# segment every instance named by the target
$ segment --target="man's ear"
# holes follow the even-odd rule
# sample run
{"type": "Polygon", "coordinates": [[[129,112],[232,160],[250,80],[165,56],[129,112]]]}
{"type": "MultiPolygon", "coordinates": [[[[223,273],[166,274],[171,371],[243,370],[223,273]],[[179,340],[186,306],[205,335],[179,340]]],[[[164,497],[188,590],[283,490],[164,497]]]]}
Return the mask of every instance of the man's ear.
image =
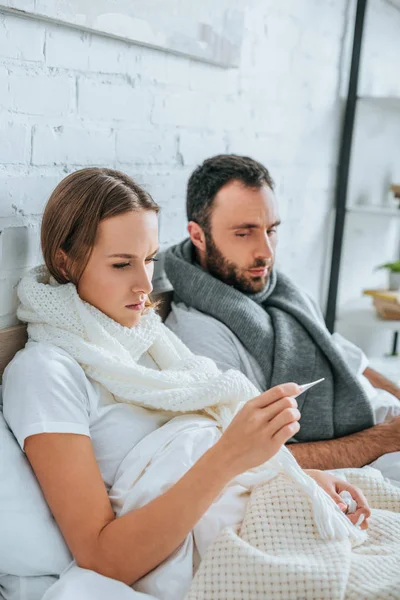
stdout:
{"type": "Polygon", "coordinates": [[[188,230],[190,238],[192,242],[201,253],[204,253],[206,250],[206,241],[205,236],[203,230],[199,224],[191,220],[188,224],[188,230]]]}
{"type": "Polygon", "coordinates": [[[60,248],[59,248],[56,253],[56,259],[57,265],[60,271],[65,278],[65,279],[69,280],[68,269],[67,270],[68,261],[68,257],[65,251],[60,248]]]}

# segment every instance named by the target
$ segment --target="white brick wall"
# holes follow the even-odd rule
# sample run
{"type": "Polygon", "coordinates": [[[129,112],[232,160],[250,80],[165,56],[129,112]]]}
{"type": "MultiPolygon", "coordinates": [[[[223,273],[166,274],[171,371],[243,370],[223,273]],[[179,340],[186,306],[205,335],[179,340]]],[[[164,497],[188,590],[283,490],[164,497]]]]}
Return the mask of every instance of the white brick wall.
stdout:
{"type": "MultiPolygon", "coordinates": [[[[326,249],[328,213],[331,205],[340,125],[340,62],[345,29],[347,0],[249,0],[243,3],[247,11],[240,68],[227,70],[185,58],[53,24],[0,13],[0,328],[15,323],[15,285],[22,273],[40,260],[39,242],[40,216],[49,194],[59,180],[76,168],[94,164],[121,168],[144,185],[161,205],[161,243],[163,247],[180,240],[185,234],[185,188],[188,176],[196,164],[207,156],[225,151],[251,154],[268,165],[276,182],[284,222],[281,231],[279,262],[289,274],[316,296],[320,296],[326,249]]],[[[375,0],[381,33],[387,50],[396,32],[382,35],[386,6],[380,10],[383,0],[375,0]]]]}

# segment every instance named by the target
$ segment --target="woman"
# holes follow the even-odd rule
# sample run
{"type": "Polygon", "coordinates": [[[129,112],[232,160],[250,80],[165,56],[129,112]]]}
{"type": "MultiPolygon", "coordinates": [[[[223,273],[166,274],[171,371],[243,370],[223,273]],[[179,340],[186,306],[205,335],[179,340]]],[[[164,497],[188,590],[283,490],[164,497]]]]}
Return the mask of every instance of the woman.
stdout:
{"type": "MultiPolygon", "coordinates": [[[[44,211],[41,240],[45,266],[31,271],[20,283],[18,318],[28,323],[29,342],[8,366],[4,376],[4,416],[29,459],[47,501],[78,566],[131,585],[162,563],[180,546],[222,492],[237,476],[270,460],[299,429],[300,414],[293,396],[301,391],[295,383],[287,383],[261,394],[240,374],[233,371],[221,374],[210,360],[195,357],[160,323],[149,298],[154,261],[158,248],[158,208],[150,196],[127,176],[114,170],[93,168],[80,170],[66,177],[55,189],[44,211]],[[183,423],[188,413],[207,420],[205,430],[214,432],[192,461],[187,460],[177,478],[148,503],[137,502],[134,510],[118,511],[116,484],[118,471],[131,450],[170,423],[183,423]],[[249,401],[237,413],[237,409],[244,401],[249,401]],[[222,436],[214,418],[224,430],[222,436]]],[[[309,472],[345,511],[338,492],[347,489],[359,504],[356,512],[348,517],[354,524],[364,515],[363,529],[371,512],[361,492],[337,478],[320,472],[309,472]]],[[[194,435],[201,439],[201,424],[194,435]]]]}

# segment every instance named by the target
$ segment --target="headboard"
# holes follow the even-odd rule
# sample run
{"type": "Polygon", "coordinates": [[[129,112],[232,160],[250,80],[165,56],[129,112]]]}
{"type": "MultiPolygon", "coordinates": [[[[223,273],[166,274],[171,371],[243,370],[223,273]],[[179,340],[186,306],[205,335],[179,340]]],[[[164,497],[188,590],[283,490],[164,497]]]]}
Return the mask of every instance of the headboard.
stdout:
{"type": "MultiPolygon", "coordinates": [[[[27,336],[26,325],[22,324],[4,329],[0,329],[0,383],[4,369],[18,351],[24,347],[27,340],[27,336]]],[[[153,294],[152,297],[153,301],[160,301],[157,310],[164,322],[169,313],[172,299],[172,292],[165,292],[160,294],[153,294]]]]}

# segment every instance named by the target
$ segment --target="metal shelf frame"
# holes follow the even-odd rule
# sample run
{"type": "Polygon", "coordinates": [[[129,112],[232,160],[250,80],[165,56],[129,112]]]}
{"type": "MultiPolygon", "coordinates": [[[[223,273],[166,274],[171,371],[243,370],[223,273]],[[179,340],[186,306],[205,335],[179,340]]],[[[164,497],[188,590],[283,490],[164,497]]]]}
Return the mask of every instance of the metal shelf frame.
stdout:
{"type": "Polygon", "coordinates": [[[335,206],[336,210],[328,293],[326,313],[325,319],[328,330],[333,334],[336,318],[337,300],[344,231],[346,214],[346,205],[351,155],[356,107],[358,96],[358,83],[361,51],[364,29],[367,0],[357,0],[351,61],[350,75],[341,138],[335,192],[335,206]]]}

